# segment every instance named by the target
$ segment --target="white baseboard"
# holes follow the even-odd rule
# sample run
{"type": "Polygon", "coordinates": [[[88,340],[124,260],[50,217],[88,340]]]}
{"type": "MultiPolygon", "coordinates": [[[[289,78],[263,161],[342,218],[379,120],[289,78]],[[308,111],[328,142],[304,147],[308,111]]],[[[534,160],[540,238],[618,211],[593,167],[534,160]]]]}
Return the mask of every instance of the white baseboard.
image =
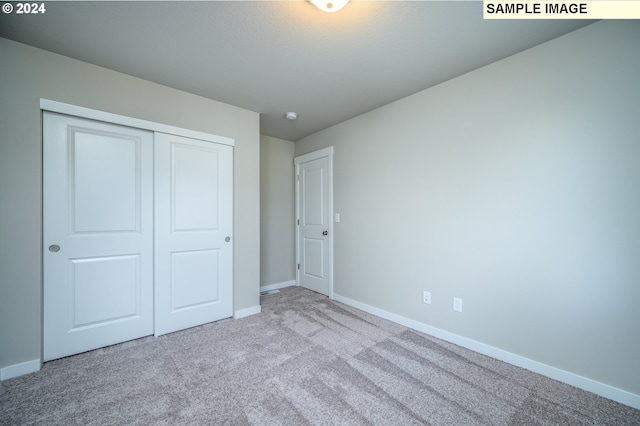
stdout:
{"type": "Polygon", "coordinates": [[[41,359],[36,359],[34,360],[28,361],[17,364],[11,365],[6,367],[0,368],[0,381],[9,379],[34,372],[39,371],[41,367],[41,359]]]}
{"type": "Polygon", "coordinates": [[[250,316],[252,315],[261,313],[261,307],[262,306],[259,305],[252,307],[238,310],[234,312],[234,319],[239,319],[250,316]]]}
{"type": "Polygon", "coordinates": [[[289,281],[288,281],[277,283],[261,286],[260,287],[260,291],[266,291],[279,289],[296,285],[296,281],[295,280],[291,280],[289,281]]]}
{"type": "Polygon", "coordinates": [[[635,408],[640,409],[640,395],[635,394],[552,366],[467,338],[447,331],[418,322],[348,298],[334,293],[334,300],[399,324],[491,357],[576,387],[635,408]]]}

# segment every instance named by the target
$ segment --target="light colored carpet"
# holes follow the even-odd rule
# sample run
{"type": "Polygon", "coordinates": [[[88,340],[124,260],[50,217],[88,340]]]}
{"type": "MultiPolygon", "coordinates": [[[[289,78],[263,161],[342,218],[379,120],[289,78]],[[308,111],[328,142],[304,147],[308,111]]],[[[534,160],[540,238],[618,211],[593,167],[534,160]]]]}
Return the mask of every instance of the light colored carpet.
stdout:
{"type": "Polygon", "coordinates": [[[595,425],[640,425],[640,411],[425,335],[330,300],[323,296],[300,288],[291,287],[261,299],[263,313],[238,320],[229,319],[160,337],[150,337],[46,363],[40,372],[0,382],[0,424],[95,425],[115,424],[316,425],[474,425],[584,424],[595,425]]]}

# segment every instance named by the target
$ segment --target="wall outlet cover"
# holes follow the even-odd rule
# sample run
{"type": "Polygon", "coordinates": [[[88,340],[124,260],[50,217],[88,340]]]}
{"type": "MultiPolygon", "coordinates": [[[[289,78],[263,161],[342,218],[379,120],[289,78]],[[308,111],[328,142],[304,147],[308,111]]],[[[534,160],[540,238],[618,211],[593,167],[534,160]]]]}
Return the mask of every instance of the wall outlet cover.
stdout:
{"type": "Polygon", "coordinates": [[[453,300],[453,310],[458,312],[462,312],[462,299],[460,298],[454,297],[453,300]]]}

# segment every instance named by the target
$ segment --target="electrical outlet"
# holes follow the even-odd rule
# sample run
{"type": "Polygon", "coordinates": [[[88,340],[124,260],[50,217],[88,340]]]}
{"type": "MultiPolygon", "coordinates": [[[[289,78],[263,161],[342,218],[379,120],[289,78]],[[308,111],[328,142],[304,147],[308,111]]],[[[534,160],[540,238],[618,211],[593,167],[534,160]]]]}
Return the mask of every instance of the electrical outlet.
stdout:
{"type": "Polygon", "coordinates": [[[428,291],[423,291],[423,303],[427,304],[431,304],[431,293],[428,291]]]}
{"type": "Polygon", "coordinates": [[[460,298],[454,297],[453,300],[453,310],[458,312],[462,312],[462,299],[460,298]]]}

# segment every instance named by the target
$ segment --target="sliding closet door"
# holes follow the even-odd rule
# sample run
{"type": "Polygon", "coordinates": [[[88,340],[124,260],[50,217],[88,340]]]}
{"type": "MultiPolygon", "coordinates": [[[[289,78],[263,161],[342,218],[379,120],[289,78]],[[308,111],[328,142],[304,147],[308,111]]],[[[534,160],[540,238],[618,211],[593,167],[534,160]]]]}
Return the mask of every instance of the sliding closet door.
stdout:
{"type": "Polygon", "coordinates": [[[153,132],[52,113],[44,112],[43,117],[43,219],[44,305],[44,361],[49,360],[153,334],[153,132]]]}
{"type": "Polygon", "coordinates": [[[233,243],[232,237],[233,147],[160,133],[155,133],[155,334],[159,335],[232,316],[233,306],[232,302],[233,290],[232,267],[233,243]]]}

